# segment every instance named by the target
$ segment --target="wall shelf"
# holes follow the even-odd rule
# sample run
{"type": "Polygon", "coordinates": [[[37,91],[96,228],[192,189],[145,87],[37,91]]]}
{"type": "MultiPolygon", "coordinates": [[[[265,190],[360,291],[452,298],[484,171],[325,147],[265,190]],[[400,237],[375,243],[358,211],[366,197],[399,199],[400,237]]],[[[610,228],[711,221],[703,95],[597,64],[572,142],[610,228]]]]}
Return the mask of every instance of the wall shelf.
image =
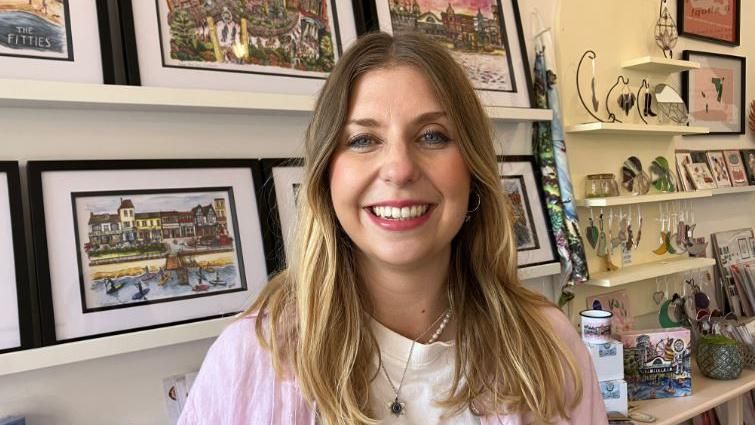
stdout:
{"type": "Polygon", "coordinates": [[[215,337],[235,318],[227,317],[142,331],[80,341],[8,353],[0,354],[0,376],[78,362],[172,345],[215,337]]]}
{"type": "Polygon", "coordinates": [[[679,200],[701,198],[710,197],[716,192],[709,190],[698,190],[700,191],[661,193],[654,193],[650,194],[633,196],[631,195],[600,198],[589,198],[576,200],[577,207],[604,207],[636,204],[658,202],[674,201],[679,200]]]}
{"type": "MultiPolygon", "coordinates": [[[[91,84],[48,81],[40,81],[0,79],[0,107],[62,108],[112,110],[224,113],[248,113],[254,111],[271,111],[309,113],[313,111],[315,103],[315,96],[272,93],[256,93],[235,91],[91,84]]],[[[496,120],[516,122],[523,121],[551,121],[553,116],[552,109],[542,109],[487,106],[486,111],[491,119],[496,120]]]]}
{"type": "Polygon", "coordinates": [[[689,61],[663,58],[661,57],[643,56],[626,61],[621,64],[622,68],[632,70],[643,72],[660,73],[668,74],[692,70],[699,69],[700,67],[700,63],[689,61]]]}
{"type": "Polygon", "coordinates": [[[548,276],[560,274],[561,272],[561,266],[559,262],[558,262],[528,267],[523,267],[518,269],[518,275],[520,280],[524,280],[531,279],[548,276]]]}
{"type": "Polygon", "coordinates": [[[653,125],[637,124],[615,123],[592,122],[569,126],[565,129],[567,133],[583,133],[606,134],[631,134],[654,135],[675,135],[698,134],[705,134],[709,133],[709,129],[705,127],[695,127],[675,125],[653,125]]]}
{"type": "Polygon", "coordinates": [[[684,257],[670,258],[664,260],[641,264],[627,266],[615,272],[599,272],[591,274],[591,279],[585,283],[586,285],[605,287],[615,287],[638,281],[666,275],[699,269],[712,266],[716,264],[715,259],[709,258],[697,258],[682,256],[684,257]]]}
{"type": "Polygon", "coordinates": [[[749,186],[727,187],[712,189],[713,196],[722,195],[734,194],[747,193],[755,192],[755,185],[751,185],[749,186]]]}

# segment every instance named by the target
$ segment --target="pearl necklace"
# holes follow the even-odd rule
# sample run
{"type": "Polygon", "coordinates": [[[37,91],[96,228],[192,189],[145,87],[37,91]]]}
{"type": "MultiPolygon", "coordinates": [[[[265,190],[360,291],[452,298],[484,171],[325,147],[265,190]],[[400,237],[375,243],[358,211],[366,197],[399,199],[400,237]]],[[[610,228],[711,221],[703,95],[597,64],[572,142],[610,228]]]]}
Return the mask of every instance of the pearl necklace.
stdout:
{"type": "Polygon", "coordinates": [[[388,407],[391,414],[398,417],[404,414],[406,403],[399,400],[399,395],[405,379],[409,363],[416,343],[426,334],[441,320],[440,324],[426,344],[432,344],[439,338],[451,318],[451,310],[449,308],[430,325],[425,331],[412,341],[408,357],[398,387],[395,386],[389,376],[381,358],[380,365],[385,376],[392,388],[395,395],[394,400],[388,403],[388,407]]]}

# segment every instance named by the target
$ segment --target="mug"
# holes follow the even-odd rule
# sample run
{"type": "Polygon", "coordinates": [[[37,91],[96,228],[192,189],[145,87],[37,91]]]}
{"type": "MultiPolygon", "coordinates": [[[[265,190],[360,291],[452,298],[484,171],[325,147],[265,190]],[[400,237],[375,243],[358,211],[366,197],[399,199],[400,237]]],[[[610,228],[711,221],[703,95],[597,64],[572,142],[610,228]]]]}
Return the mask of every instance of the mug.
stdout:
{"type": "Polygon", "coordinates": [[[610,311],[596,310],[584,310],[580,312],[581,320],[582,339],[591,344],[599,344],[606,343],[611,341],[611,320],[613,315],[610,311]]]}

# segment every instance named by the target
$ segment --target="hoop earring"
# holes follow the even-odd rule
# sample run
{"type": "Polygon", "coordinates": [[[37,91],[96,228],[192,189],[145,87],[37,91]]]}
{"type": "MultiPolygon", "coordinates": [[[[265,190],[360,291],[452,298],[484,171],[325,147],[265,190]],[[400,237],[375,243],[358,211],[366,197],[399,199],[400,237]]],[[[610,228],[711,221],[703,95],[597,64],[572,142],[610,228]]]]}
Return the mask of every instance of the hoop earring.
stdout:
{"type": "Polygon", "coordinates": [[[474,191],[472,195],[475,195],[477,199],[476,204],[471,210],[468,210],[465,216],[465,222],[469,222],[474,214],[478,211],[481,205],[481,198],[478,192],[474,191]]]}

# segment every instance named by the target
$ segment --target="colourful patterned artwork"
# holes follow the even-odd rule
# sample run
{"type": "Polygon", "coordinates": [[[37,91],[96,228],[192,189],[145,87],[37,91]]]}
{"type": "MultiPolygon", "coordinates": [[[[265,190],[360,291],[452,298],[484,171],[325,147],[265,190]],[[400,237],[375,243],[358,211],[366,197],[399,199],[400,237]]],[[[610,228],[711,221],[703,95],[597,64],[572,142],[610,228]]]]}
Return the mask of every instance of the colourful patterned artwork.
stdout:
{"type": "Polygon", "coordinates": [[[625,379],[628,385],[628,396],[630,401],[676,397],[691,395],[692,391],[691,353],[690,330],[682,328],[669,328],[652,330],[630,331],[622,333],[621,337],[624,348],[624,361],[625,379]]]}
{"type": "Polygon", "coordinates": [[[0,55],[66,60],[73,60],[73,52],[71,38],[71,30],[68,13],[68,0],[0,0],[0,55]]]}
{"type": "Polygon", "coordinates": [[[476,89],[495,91],[515,92],[516,88],[505,24],[501,12],[502,8],[500,0],[388,0],[393,33],[416,31],[424,33],[441,42],[450,49],[452,56],[463,66],[476,89]]]}
{"type": "Polygon", "coordinates": [[[121,192],[84,192],[72,194],[77,241],[82,304],[84,313],[205,295],[217,294],[246,289],[246,285],[238,233],[233,193],[230,188],[210,188],[206,189],[167,189],[121,192]]]}
{"type": "Polygon", "coordinates": [[[504,189],[508,196],[511,203],[514,220],[513,226],[517,245],[517,250],[521,251],[540,248],[535,227],[533,223],[532,212],[531,207],[529,203],[523,176],[506,176],[501,178],[504,189]]]}
{"type": "Polygon", "coordinates": [[[689,111],[695,119],[703,121],[721,121],[728,122],[733,120],[735,111],[734,94],[734,71],[729,69],[710,67],[712,68],[702,68],[696,71],[695,80],[695,87],[691,88],[691,95],[694,96],[694,105],[697,106],[689,111]]]}
{"type": "Polygon", "coordinates": [[[338,26],[331,2],[324,0],[159,0],[159,17],[164,65],[170,67],[195,68],[317,78],[325,78],[337,59],[340,49],[338,26]]]}

